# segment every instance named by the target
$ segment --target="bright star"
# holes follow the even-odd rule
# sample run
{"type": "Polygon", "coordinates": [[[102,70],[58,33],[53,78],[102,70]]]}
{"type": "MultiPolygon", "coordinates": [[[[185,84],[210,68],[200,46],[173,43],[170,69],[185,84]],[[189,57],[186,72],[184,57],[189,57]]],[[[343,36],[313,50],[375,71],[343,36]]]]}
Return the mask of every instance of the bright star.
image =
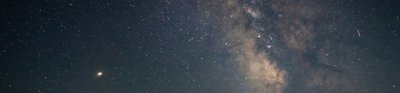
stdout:
{"type": "Polygon", "coordinates": [[[99,77],[102,76],[103,73],[101,72],[97,72],[97,76],[99,77]]]}

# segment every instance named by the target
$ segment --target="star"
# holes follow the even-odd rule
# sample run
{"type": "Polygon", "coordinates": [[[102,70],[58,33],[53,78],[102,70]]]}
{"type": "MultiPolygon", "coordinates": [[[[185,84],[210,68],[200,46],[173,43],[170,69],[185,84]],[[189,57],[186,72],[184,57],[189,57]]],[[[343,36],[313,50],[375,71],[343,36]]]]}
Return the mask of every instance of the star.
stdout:
{"type": "Polygon", "coordinates": [[[97,72],[97,76],[99,77],[103,75],[103,73],[101,72],[97,72]]]}

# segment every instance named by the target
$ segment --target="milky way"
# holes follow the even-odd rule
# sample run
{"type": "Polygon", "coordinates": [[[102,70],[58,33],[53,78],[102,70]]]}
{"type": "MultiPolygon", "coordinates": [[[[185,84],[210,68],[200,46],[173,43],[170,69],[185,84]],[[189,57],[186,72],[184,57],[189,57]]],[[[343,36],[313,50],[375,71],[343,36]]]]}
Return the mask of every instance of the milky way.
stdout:
{"type": "Polygon", "coordinates": [[[317,3],[310,0],[290,1],[292,0],[243,0],[215,0],[217,1],[204,2],[203,13],[204,18],[215,24],[216,28],[225,33],[224,39],[226,48],[234,57],[235,62],[239,67],[239,72],[244,73],[245,80],[250,87],[247,91],[251,92],[262,93],[276,93],[291,92],[295,91],[300,92],[305,91],[317,93],[331,91],[351,91],[343,86],[349,87],[350,83],[347,83],[350,79],[344,75],[343,71],[334,60],[327,57],[330,54],[325,54],[320,51],[324,52],[322,47],[326,47],[326,44],[315,43],[315,36],[322,32],[315,26],[320,26],[317,21],[327,17],[321,14],[329,14],[329,11],[323,9],[320,3],[317,3]]]}

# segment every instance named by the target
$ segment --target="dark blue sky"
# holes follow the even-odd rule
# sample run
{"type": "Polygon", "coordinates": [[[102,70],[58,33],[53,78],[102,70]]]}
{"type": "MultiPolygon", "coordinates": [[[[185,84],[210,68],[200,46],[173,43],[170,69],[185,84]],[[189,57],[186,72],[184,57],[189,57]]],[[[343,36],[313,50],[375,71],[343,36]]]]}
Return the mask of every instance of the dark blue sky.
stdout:
{"type": "MultiPolygon", "coordinates": [[[[247,72],[248,61],[253,61],[259,57],[248,57],[246,53],[258,55],[276,65],[276,68],[285,71],[285,86],[281,92],[288,93],[332,93],[375,93],[379,92],[390,93],[400,92],[400,36],[400,2],[396,0],[371,0],[367,1],[337,0],[322,1],[308,0],[284,0],[291,3],[280,3],[274,0],[146,0],[119,0],[115,1],[99,0],[29,0],[25,1],[3,0],[0,4],[0,91],[6,93],[153,93],[251,93],[265,92],[264,87],[276,86],[269,83],[258,85],[252,81],[253,72],[247,72]],[[247,49],[255,37],[256,47],[247,49]],[[284,7],[293,4],[300,7],[284,7]],[[260,18],[250,14],[254,11],[260,18]],[[103,72],[102,76],[95,76],[99,72],[103,72]],[[224,1],[231,1],[237,3],[231,4],[224,1]],[[239,29],[244,31],[233,32],[239,29]],[[350,89],[346,86],[355,86],[350,89]],[[233,19],[224,20],[229,17],[233,19]]],[[[262,71],[255,75],[264,75],[262,71]]]]}

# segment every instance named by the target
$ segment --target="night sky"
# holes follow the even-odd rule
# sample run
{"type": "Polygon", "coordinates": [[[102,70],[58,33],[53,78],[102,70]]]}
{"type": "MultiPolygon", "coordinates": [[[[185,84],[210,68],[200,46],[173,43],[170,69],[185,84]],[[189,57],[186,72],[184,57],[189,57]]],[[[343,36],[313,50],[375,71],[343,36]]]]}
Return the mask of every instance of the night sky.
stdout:
{"type": "Polygon", "coordinates": [[[0,8],[0,93],[7,93],[400,93],[400,0],[394,0],[107,0],[1,0],[0,8]]]}

